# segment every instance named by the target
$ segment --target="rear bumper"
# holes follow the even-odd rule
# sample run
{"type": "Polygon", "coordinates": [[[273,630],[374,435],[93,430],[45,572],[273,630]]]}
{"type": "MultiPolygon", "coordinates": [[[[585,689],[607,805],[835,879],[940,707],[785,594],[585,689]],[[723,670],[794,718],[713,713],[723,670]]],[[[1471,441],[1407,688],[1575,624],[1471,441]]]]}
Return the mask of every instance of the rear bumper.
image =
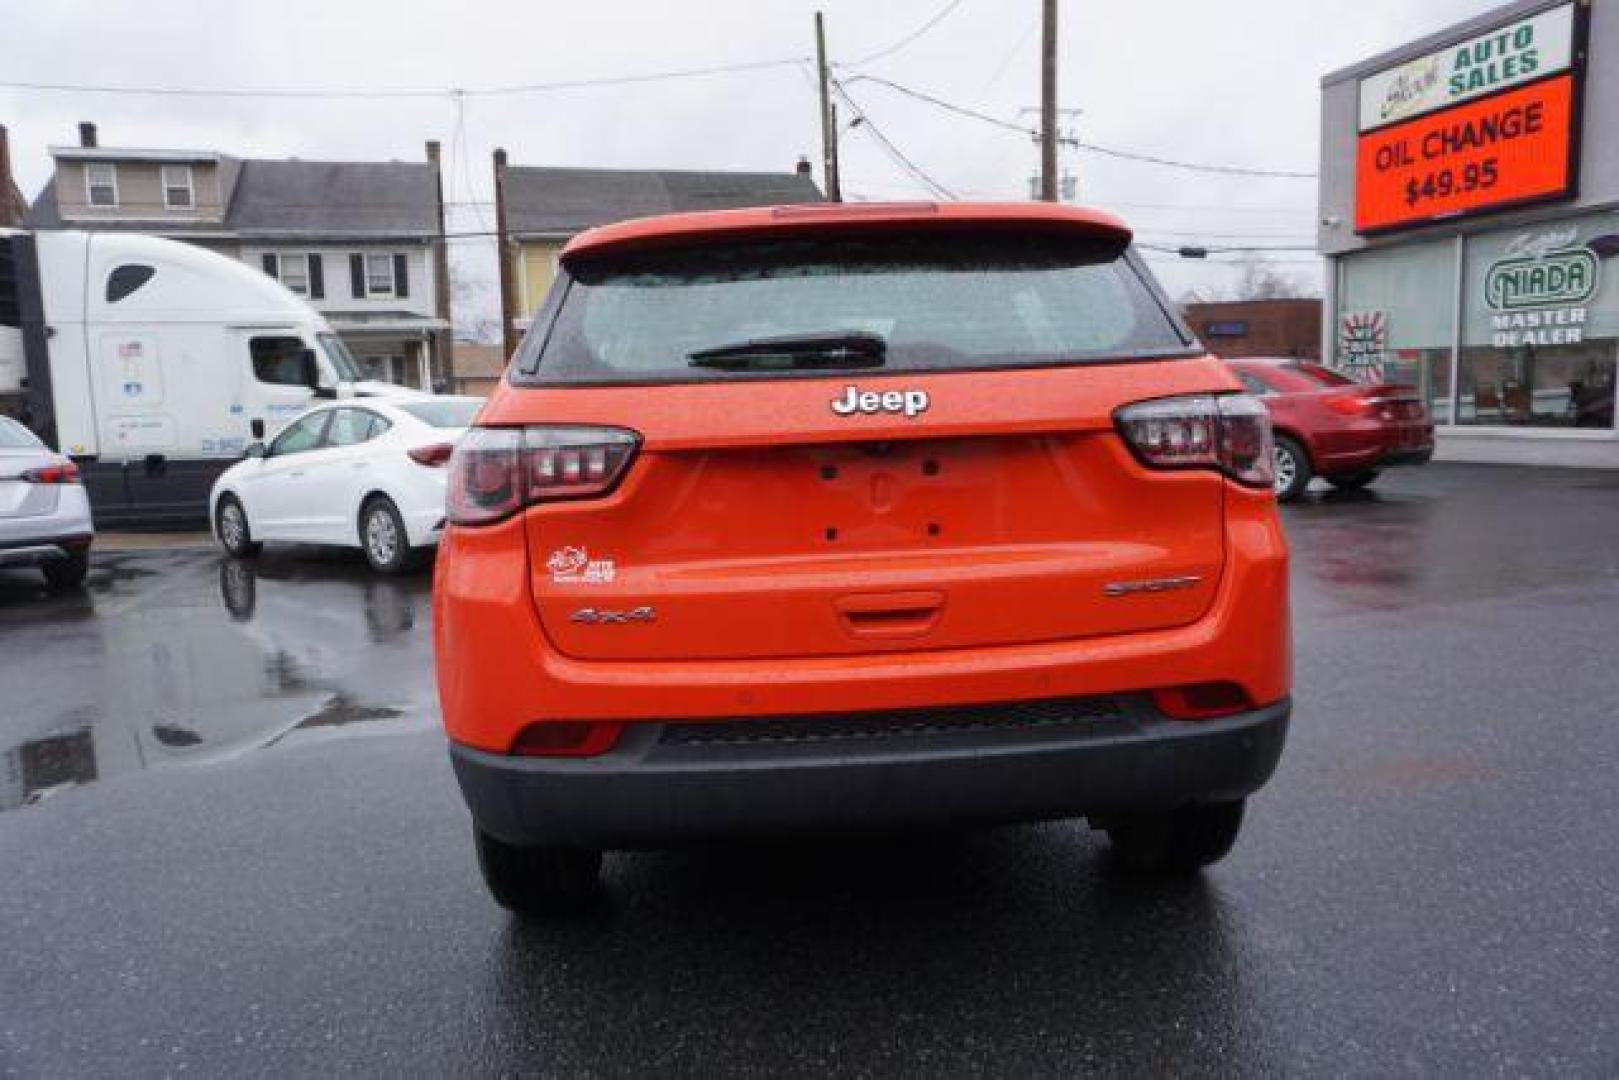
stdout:
{"type": "Polygon", "coordinates": [[[1426,425],[1421,433],[1403,427],[1377,427],[1364,432],[1334,433],[1330,439],[1325,438],[1316,446],[1317,471],[1326,474],[1424,464],[1432,458],[1435,447],[1432,425],[1426,425]]]}
{"type": "Polygon", "coordinates": [[[92,536],[87,533],[36,540],[0,542],[0,567],[35,566],[72,557],[87,552],[92,542],[92,536]]]}
{"type": "Polygon", "coordinates": [[[463,793],[478,827],[505,841],[610,848],[656,847],[691,839],[805,831],[1009,822],[1112,815],[1245,797],[1269,780],[1280,756],[1290,713],[1290,701],[1215,721],[1171,721],[1157,714],[1145,697],[1105,699],[1106,711],[1096,711],[1097,699],[888,714],[734,721],[722,724],[632,724],[614,751],[582,759],[514,757],[451,743],[451,756],[463,793]]]}

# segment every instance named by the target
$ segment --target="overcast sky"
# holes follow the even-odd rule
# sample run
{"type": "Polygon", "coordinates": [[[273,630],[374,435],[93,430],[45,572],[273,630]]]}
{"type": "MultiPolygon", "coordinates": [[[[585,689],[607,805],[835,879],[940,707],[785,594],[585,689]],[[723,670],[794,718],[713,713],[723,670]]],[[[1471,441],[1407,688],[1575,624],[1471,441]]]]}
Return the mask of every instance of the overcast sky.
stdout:
{"type": "MultiPolygon", "coordinates": [[[[662,81],[491,96],[478,89],[604,78],[813,56],[812,12],[825,10],[830,54],[849,93],[878,129],[931,180],[963,198],[1025,198],[1038,153],[1027,137],[939,109],[857,76],[879,76],[1006,121],[1035,122],[1020,111],[1039,102],[1039,0],[627,0],[422,3],[376,0],[0,0],[5,56],[0,82],[218,89],[466,89],[459,108],[449,93],[386,100],[151,96],[0,89],[0,121],[10,127],[18,182],[32,198],[49,175],[48,145],[74,143],[78,120],[97,121],[102,145],[216,150],[242,156],[420,160],[427,138],[446,143],[454,230],[477,231],[490,220],[490,150],[504,145],[515,164],[713,169],[789,169],[801,154],[820,161],[813,73],[804,63],[662,81]],[[941,12],[946,14],[913,41],[864,65],[858,62],[908,37],[941,12]]],[[[1187,161],[1313,172],[1317,164],[1320,75],[1495,6],[1483,0],[1180,0],[1141,3],[1062,0],[1060,104],[1084,111],[1071,122],[1082,141],[1187,161]]],[[[1113,159],[1081,150],[1065,158],[1078,175],[1079,201],[1116,210],[1150,243],[1310,244],[1316,185],[1309,179],[1229,178],[1113,159]]],[[[873,199],[918,198],[929,193],[860,126],[841,136],[846,195],[873,199]]],[[[1230,283],[1236,269],[1153,257],[1171,292],[1230,283]]],[[[457,266],[473,277],[493,274],[491,242],[471,237],[456,244],[457,266]]],[[[1312,255],[1275,255],[1280,267],[1315,285],[1320,274],[1312,255]]]]}

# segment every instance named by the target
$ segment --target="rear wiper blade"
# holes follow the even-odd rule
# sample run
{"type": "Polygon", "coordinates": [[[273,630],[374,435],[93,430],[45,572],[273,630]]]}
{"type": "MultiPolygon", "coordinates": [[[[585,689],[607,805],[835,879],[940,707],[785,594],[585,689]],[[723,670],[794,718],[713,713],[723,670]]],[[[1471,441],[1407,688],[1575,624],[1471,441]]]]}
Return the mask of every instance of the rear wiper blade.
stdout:
{"type": "Polygon", "coordinates": [[[858,331],[838,331],[759,338],[697,350],[688,354],[689,366],[727,370],[787,369],[836,369],[881,367],[885,362],[887,347],[885,339],[878,334],[858,331]]]}

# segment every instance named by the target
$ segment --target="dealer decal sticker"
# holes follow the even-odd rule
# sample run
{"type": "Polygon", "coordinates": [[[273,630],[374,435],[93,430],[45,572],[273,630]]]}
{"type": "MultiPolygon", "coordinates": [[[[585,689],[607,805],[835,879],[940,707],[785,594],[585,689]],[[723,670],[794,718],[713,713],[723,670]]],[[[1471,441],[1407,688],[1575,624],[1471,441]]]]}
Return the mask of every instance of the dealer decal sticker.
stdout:
{"type": "Polygon", "coordinates": [[[554,584],[603,584],[612,582],[616,575],[615,562],[610,558],[592,559],[586,548],[579,546],[567,546],[555,551],[548,557],[546,565],[554,584]]]}

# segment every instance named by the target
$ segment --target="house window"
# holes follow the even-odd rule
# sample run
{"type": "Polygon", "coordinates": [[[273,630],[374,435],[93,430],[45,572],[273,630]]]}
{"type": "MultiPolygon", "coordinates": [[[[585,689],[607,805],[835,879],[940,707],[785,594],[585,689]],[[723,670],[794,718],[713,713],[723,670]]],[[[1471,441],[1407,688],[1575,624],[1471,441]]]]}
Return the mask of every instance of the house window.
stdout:
{"type": "Polygon", "coordinates": [[[284,254],[279,257],[279,274],[281,283],[290,291],[299,296],[307,296],[309,292],[309,275],[308,256],[301,254],[284,254]]]}
{"type": "Polygon", "coordinates": [[[191,167],[186,165],[163,166],[161,172],[165,206],[172,209],[191,209],[194,205],[193,175],[191,167]]]}
{"type": "Polygon", "coordinates": [[[392,297],[395,293],[394,260],[390,254],[366,254],[366,276],[367,294],[371,296],[392,297]]]}
{"type": "Polygon", "coordinates": [[[279,281],[290,291],[297,295],[320,301],[325,298],[323,260],[319,253],[286,253],[266,252],[261,255],[263,269],[266,274],[279,281]]]}
{"type": "Polygon", "coordinates": [[[85,179],[87,200],[90,206],[114,208],[118,206],[118,193],[116,165],[106,162],[92,162],[85,165],[85,179]]]}

